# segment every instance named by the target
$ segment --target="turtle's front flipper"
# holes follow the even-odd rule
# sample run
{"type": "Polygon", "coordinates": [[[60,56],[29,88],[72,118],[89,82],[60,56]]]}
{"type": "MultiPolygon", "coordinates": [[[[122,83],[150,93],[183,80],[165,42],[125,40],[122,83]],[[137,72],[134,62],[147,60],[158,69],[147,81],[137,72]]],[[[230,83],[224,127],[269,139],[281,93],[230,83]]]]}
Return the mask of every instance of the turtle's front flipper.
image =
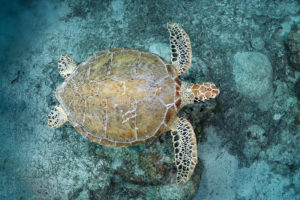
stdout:
{"type": "Polygon", "coordinates": [[[53,108],[48,116],[48,125],[52,128],[58,128],[64,124],[64,123],[68,121],[67,116],[65,112],[61,106],[59,105],[60,106],[56,106],[53,108]]]}
{"type": "Polygon", "coordinates": [[[183,184],[187,182],[190,178],[193,173],[195,167],[197,163],[197,148],[196,137],[192,126],[189,121],[183,118],[177,118],[174,122],[171,127],[172,132],[172,138],[175,155],[175,162],[177,169],[177,177],[176,181],[178,185],[183,184]]]}
{"type": "Polygon", "coordinates": [[[60,75],[64,77],[65,78],[66,78],[73,73],[73,72],[77,66],[73,58],[72,58],[68,55],[62,55],[59,60],[58,65],[60,75]]]}
{"type": "Polygon", "coordinates": [[[172,65],[174,65],[175,66],[177,70],[177,74],[180,75],[186,72],[190,67],[192,59],[192,51],[190,41],[190,39],[188,35],[183,29],[181,26],[175,23],[168,23],[167,25],[170,35],[171,59],[172,65]]]}

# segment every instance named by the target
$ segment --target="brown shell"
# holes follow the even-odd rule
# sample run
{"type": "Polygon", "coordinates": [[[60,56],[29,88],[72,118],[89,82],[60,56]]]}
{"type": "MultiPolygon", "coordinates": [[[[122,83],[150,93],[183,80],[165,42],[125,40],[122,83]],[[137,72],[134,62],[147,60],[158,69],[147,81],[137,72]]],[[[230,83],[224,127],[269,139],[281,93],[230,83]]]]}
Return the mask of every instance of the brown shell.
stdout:
{"type": "Polygon", "coordinates": [[[59,101],[67,114],[69,120],[76,130],[92,141],[111,146],[126,146],[139,144],[149,140],[168,130],[168,123],[174,119],[178,111],[180,105],[179,100],[180,81],[176,76],[175,69],[162,58],[154,54],[134,49],[124,48],[111,49],[97,53],[81,63],[75,71],[62,85],[57,88],[56,95],[59,101]]]}

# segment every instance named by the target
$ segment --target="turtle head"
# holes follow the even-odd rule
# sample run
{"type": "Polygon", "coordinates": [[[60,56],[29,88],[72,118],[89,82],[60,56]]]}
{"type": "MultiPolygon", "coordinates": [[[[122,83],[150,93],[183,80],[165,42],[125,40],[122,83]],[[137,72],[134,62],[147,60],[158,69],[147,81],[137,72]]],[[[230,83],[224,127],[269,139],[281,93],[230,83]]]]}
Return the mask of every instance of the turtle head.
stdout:
{"type": "Polygon", "coordinates": [[[184,82],[182,83],[181,92],[182,97],[181,95],[183,105],[196,103],[203,102],[210,99],[215,98],[219,95],[220,91],[216,86],[214,83],[206,82],[195,84],[184,82]]]}

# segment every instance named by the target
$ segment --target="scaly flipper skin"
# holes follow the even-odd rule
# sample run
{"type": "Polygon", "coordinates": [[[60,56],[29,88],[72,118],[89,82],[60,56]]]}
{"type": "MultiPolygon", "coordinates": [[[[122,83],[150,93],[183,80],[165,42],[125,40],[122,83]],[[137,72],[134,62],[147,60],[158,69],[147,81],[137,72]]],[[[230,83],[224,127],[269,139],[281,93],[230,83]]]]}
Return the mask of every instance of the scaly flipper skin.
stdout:
{"type": "Polygon", "coordinates": [[[53,108],[48,116],[48,123],[49,127],[54,128],[58,128],[64,124],[64,123],[68,121],[67,116],[65,112],[61,106],[59,105],[53,108]]]}
{"type": "Polygon", "coordinates": [[[65,78],[69,77],[73,72],[77,66],[73,58],[72,58],[68,55],[62,55],[59,60],[58,62],[58,66],[60,75],[64,77],[65,78]]]}
{"type": "Polygon", "coordinates": [[[177,118],[173,123],[171,127],[172,133],[171,131],[175,157],[175,162],[177,169],[177,176],[176,181],[178,185],[180,185],[186,183],[190,178],[193,173],[195,167],[197,163],[197,146],[196,137],[192,126],[189,121],[183,118],[177,118]]]}
{"type": "Polygon", "coordinates": [[[187,72],[190,67],[192,60],[192,51],[191,46],[190,39],[188,35],[183,29],[181,26],[175,23],[168,23],[167,25],[170,35],[171,59],[172,65],[176,67],[178,76],[186,72],[187,72]]]}

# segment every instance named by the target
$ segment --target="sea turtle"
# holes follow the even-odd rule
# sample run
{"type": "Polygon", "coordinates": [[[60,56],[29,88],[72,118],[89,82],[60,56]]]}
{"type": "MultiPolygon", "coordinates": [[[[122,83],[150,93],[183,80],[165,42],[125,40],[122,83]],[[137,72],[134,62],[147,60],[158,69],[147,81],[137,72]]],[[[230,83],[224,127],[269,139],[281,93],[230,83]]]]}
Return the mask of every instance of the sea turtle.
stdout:
{"type": "Polygon", "coordinates": [[[114,48],[96,53],[77,66],[74,60],[69,55],[62,55],[58,63],[59,72],[66,80],[56,89],[56,97],[60,104],[52,109],[48,117],[48,123],[50,127],[57,128],[69,121],[77,131],[91,141],[104,145],[116,147],[123,147],[141,144],[150,140],[171,129],[177,172],[176,183],[181,184],[186,183],[191,176],[197,162],[197,150],[196,137],[192,126],[187,119],[175,116],[181,108],[188,104],[198,103],[215,97],[219,94],[219,90],[214,84],[209,82],[194,84],[181,81],[178,77],[189,69],[192,59],[192,51],[189,37],[179,24],[168,23],[167,27],[170,34],[171,64],[161,57],[155,54],[131,48],[114,48]]]}

